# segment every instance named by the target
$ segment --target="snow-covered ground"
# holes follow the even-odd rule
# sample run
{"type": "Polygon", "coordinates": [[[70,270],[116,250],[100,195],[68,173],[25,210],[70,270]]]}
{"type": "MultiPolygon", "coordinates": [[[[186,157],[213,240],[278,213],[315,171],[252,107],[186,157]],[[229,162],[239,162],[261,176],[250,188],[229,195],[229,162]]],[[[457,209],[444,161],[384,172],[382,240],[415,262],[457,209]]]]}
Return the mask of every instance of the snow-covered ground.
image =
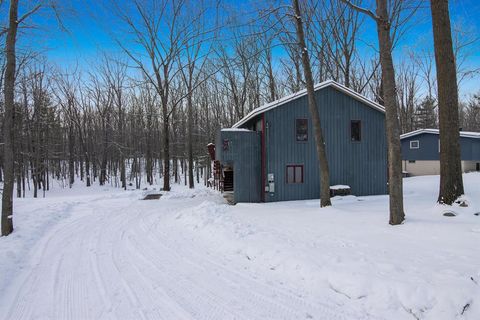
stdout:
{"type": "Polygon", "coordinates": [[[387,196],[334,198],[332,208],[318,209],[318,201],[302,201],[261,204],[226,205],[218,193],[200,186],[193,191],[177,186],[159,200],[141,201],[144,191],[128,191],[96,186],[51,191],[45,199],[15,199],[15,231],[11,236],[0,238],[0,318],[7,319],[480,319],[480,217],[473,214],[480,211],[480,173],[471,173],[464,176],[469,206],[465,208],[454,206],[457,217],[443,217],[444,207],[435,204],[438,182],[438,176],[405,178],[406,223],[401,226],[388,226],[387,196]]]}

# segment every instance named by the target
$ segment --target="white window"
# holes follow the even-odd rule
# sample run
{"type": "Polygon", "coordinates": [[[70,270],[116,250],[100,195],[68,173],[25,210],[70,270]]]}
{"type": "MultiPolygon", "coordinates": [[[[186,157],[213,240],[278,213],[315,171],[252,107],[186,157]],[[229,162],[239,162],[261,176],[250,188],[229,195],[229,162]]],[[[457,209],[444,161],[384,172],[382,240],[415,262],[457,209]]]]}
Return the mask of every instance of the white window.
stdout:
{"type": "Polygon", "coordinates": [[[410,149],[419,149],[419,141],[417,140],[412,140],[414,141],[410,141],[410,149]]]}

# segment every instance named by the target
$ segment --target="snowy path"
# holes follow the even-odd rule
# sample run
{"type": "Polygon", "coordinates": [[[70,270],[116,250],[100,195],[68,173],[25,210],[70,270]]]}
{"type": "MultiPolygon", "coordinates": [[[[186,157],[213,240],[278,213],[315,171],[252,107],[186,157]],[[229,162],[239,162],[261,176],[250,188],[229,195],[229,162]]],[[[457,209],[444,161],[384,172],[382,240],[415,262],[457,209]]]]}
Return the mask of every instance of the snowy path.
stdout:
{"type": "Polygon", "coordinates": [[[6,315],[6,319],[215,319],[302,319],[320,315],[327,319],[340,319],[349,318],[338,305],[323,303],[310,304],[290,290],[255,278],[227,263],[220,257],[210,256],[202,247],[186,246],[180,230],[167,230],[163,223],[164,217],[170,217],[183,209],[197,205],[205,199],[167,199],[156,202],[140,201],[127,197],[117,197],[109,201],[93,201],[76,204],[74,211],[81,212],[53,227],[36,245],[32,250],[35,254],[30,262],[33,267],[25,274],[21,273],[15,283],[9,287],[10,292],[0,302],[0,314],[6,315]]]}
{"type": "Polygon", "coordinates": [[[77,187],[71,190],[58,189],[45,199],[16,199],[16,230],[11,236],[0,238],[0,320],[23,319],[200,319],[353,319],[424,320],[480,319],[480,216],[473,214],[480,212],[480,173],[465,174],[468,207],[452,207],[459,215],[451,219],[441,215],[445,208],[435,204],[438,176],[405,179],[407,222],[402,226],[392,227],[387,224],[387,196],[335,198],[332,208],[318,209],[318,200],[227,206],[218,193],[201,187],[191,190],[178,186],[159,200],[141,202],[142,191],[124,191],[107,187],[77,187]]]}

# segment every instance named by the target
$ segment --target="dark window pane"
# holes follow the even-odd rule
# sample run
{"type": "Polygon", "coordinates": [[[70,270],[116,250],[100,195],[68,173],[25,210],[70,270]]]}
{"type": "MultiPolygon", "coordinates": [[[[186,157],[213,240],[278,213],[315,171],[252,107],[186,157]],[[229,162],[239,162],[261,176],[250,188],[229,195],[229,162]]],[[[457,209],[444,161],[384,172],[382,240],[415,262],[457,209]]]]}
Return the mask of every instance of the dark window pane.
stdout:
{"type": "Polygon", "coordinates": [[[361,121],[359,120],[352,120],[351,123],[351,141],[361,141],[361,121]]]}
{"type": "Polygon", "coordinates": [[[299,141],[307,141],[308,139],[308,120],[306,119],[296,119],[296,140],[299,141]]]}

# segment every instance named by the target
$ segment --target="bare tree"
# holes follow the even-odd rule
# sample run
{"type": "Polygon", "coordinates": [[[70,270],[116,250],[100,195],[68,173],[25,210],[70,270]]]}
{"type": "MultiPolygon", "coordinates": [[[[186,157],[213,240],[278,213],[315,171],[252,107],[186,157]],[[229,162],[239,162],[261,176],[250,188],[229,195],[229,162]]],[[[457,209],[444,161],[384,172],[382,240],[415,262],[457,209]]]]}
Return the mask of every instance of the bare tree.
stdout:
{"type": "Polygon", "coordinates": [[[9,15],[9,25],[7,33],[6,45],[5,49],[6,55],[6,65],[4,85],[4,123],[3,127],[4,139],[4,188],[2,194],[2,205],[1,232],[2,236],[8,236],[13,230],[13,199],[14,177],[14,147],[13,143],[14,109],[14,94],[16,66],[16,41],[18,25],[18,0],[13,0],[10,2],[9,15]]]}
{"type": "Polygon", "coordinates": [[[316,39],[316,45],[312,46],[316,53],[319,65],[320,77],[330,76],[333,80],[344,83],[345,86],[351,87],[356,51],[357,34],[363,23],[363,17],[355,10],[343,5],[336,0],[321,1],[315,0],[311,0],[312,15],[309,35],[312,39],[316,39]]]}
{"type": "Polygon", "coordinates": [[[416,121],[415,116],[416,112],[418,89],[419,91],[418,80],[418,72],[412,66],[405,63],[400,63],[397,76],[397,94],[399,103],[400,123],[402,133],[413,131],[415,128],[416,121]]]}
{"type": "Polygon", "coordinates": [[[320,186],[320,207],[331,206],[330,193],[330,186],[329,169],[327,156],[320,118],[315,95],[314,84],[309,56],[305,40],[302,16],[298,0],[293,0],[292,4],[293,8],[299,49],[301,51],[303,68],[305,77],[305,82],[307,89],[309,110],[311,115],[313,124],[315,137],[317,154],[319,162],[320,186]]]}
{"type": "Polygon", "coordinates": [[[117,155],[116,161],[119,167],[121,187],[125,189],[127,185],[126,178],[126,169],[125,165],[126,151],[126,127],[125,123],[126,103],[125,91],[127,75],[126,62],[105,57],[105,58],[102,64],[102,73],[103,79],[112,91],[113,97],[113,104],[116,110],[114,118],[115,118],[115,135],[117,136],[116,143],[113,145],[117,155]]]}
{"type": "Polygon", "coordinates": [[[480,94],[474,94],[470,99],[467,106],[465,108],[465,118],[464,122],[465,128],[466,130],[471,131],[480,132],[480,94]]]}
{"type": "Polygon", "coordinates": [[[254,108],[260,106],[259,80],[260,58],[259,60],[261,50],[258,47],[257,36],[253,33],[241,34],[237,31],[233,32],[232,46],[233,54],[229,56],[227,47],[223,46],[218,50],[219,60],[222,66],[220,72],[224,78],[224,85],[226,90],[228,90],[233,110],[232,124],[244,117],[249,112],[254,108]]]}
{"type": "Polygon", "coordinates": [[[186,91],[187,125],[186,124],[187,136],[188,177],[188,182],[189,188],[194,188],[194,178],[193,169],[194,165],[193,148],[193,133],[194,129],[193,108],[193,96],[194,92],[202,78],[201,76],[207,59],[213,48],[212,43],[208,38],[213,36],[214,27],[210,29],[207,20],[212,18],[207,16],[208,11],[203,2],[195,2],[193,6],[186,7],[186,14],[181,17],[185,25],[181,28],[190,35],[182,42],[180,49],[179,62],[182,78],[186,91]]]}
{"type": "Polygon", "coordinates": [[[439,112],[440,144],[440,187],[439,191],[438,202],[451,205],[454,201],[464,193],[462,174],[460,151],[458,90],[457,79],[457,71],[455,63],[455,58],[452,39],[449,13],[448,0],[431,0],[431,7],[437,75],[439,112]]]}
{"type": "Polygon", "coordinates": [[[392,57],[392,20],[389,15],[388,0],[376,0],[376,8],[375,12],[359,6],[348,0],[340,0],[354,9],[367,15],[374,20],[377,26],[377,30],[382,71],[382,85],[383,97],[386,114],[386,129],[388,149],[388,181],[390,205],[390,215],[389,224],[394,225],[401,224],[405,218],[403,202],[402,159],[401,154],[400,131],[400,126],[398,112],[398,104],[394,65],[392,57]]]}
{"type": "Polygon", "coordinates": [[[189,35],[179,24],[179,17],[186,1],[178,1],[156,0],[146,1],[134,0],[133,5],[133,13],[123,8],[117,2],[116,6],[118,14],[125,23],[133,36],[133,41],[139,44],[146,56],[139,55],[131,49],[124,45],[123,41],[117,41],[123,50],[142,72],[146,78],[153,86],[160,97],[163,126],[163,190],[170,191],[170,119],[173,111],[180,101],[171,101],[171,86],[178,73],[179,68],[177,59],[182,42],[189,35]]]}

